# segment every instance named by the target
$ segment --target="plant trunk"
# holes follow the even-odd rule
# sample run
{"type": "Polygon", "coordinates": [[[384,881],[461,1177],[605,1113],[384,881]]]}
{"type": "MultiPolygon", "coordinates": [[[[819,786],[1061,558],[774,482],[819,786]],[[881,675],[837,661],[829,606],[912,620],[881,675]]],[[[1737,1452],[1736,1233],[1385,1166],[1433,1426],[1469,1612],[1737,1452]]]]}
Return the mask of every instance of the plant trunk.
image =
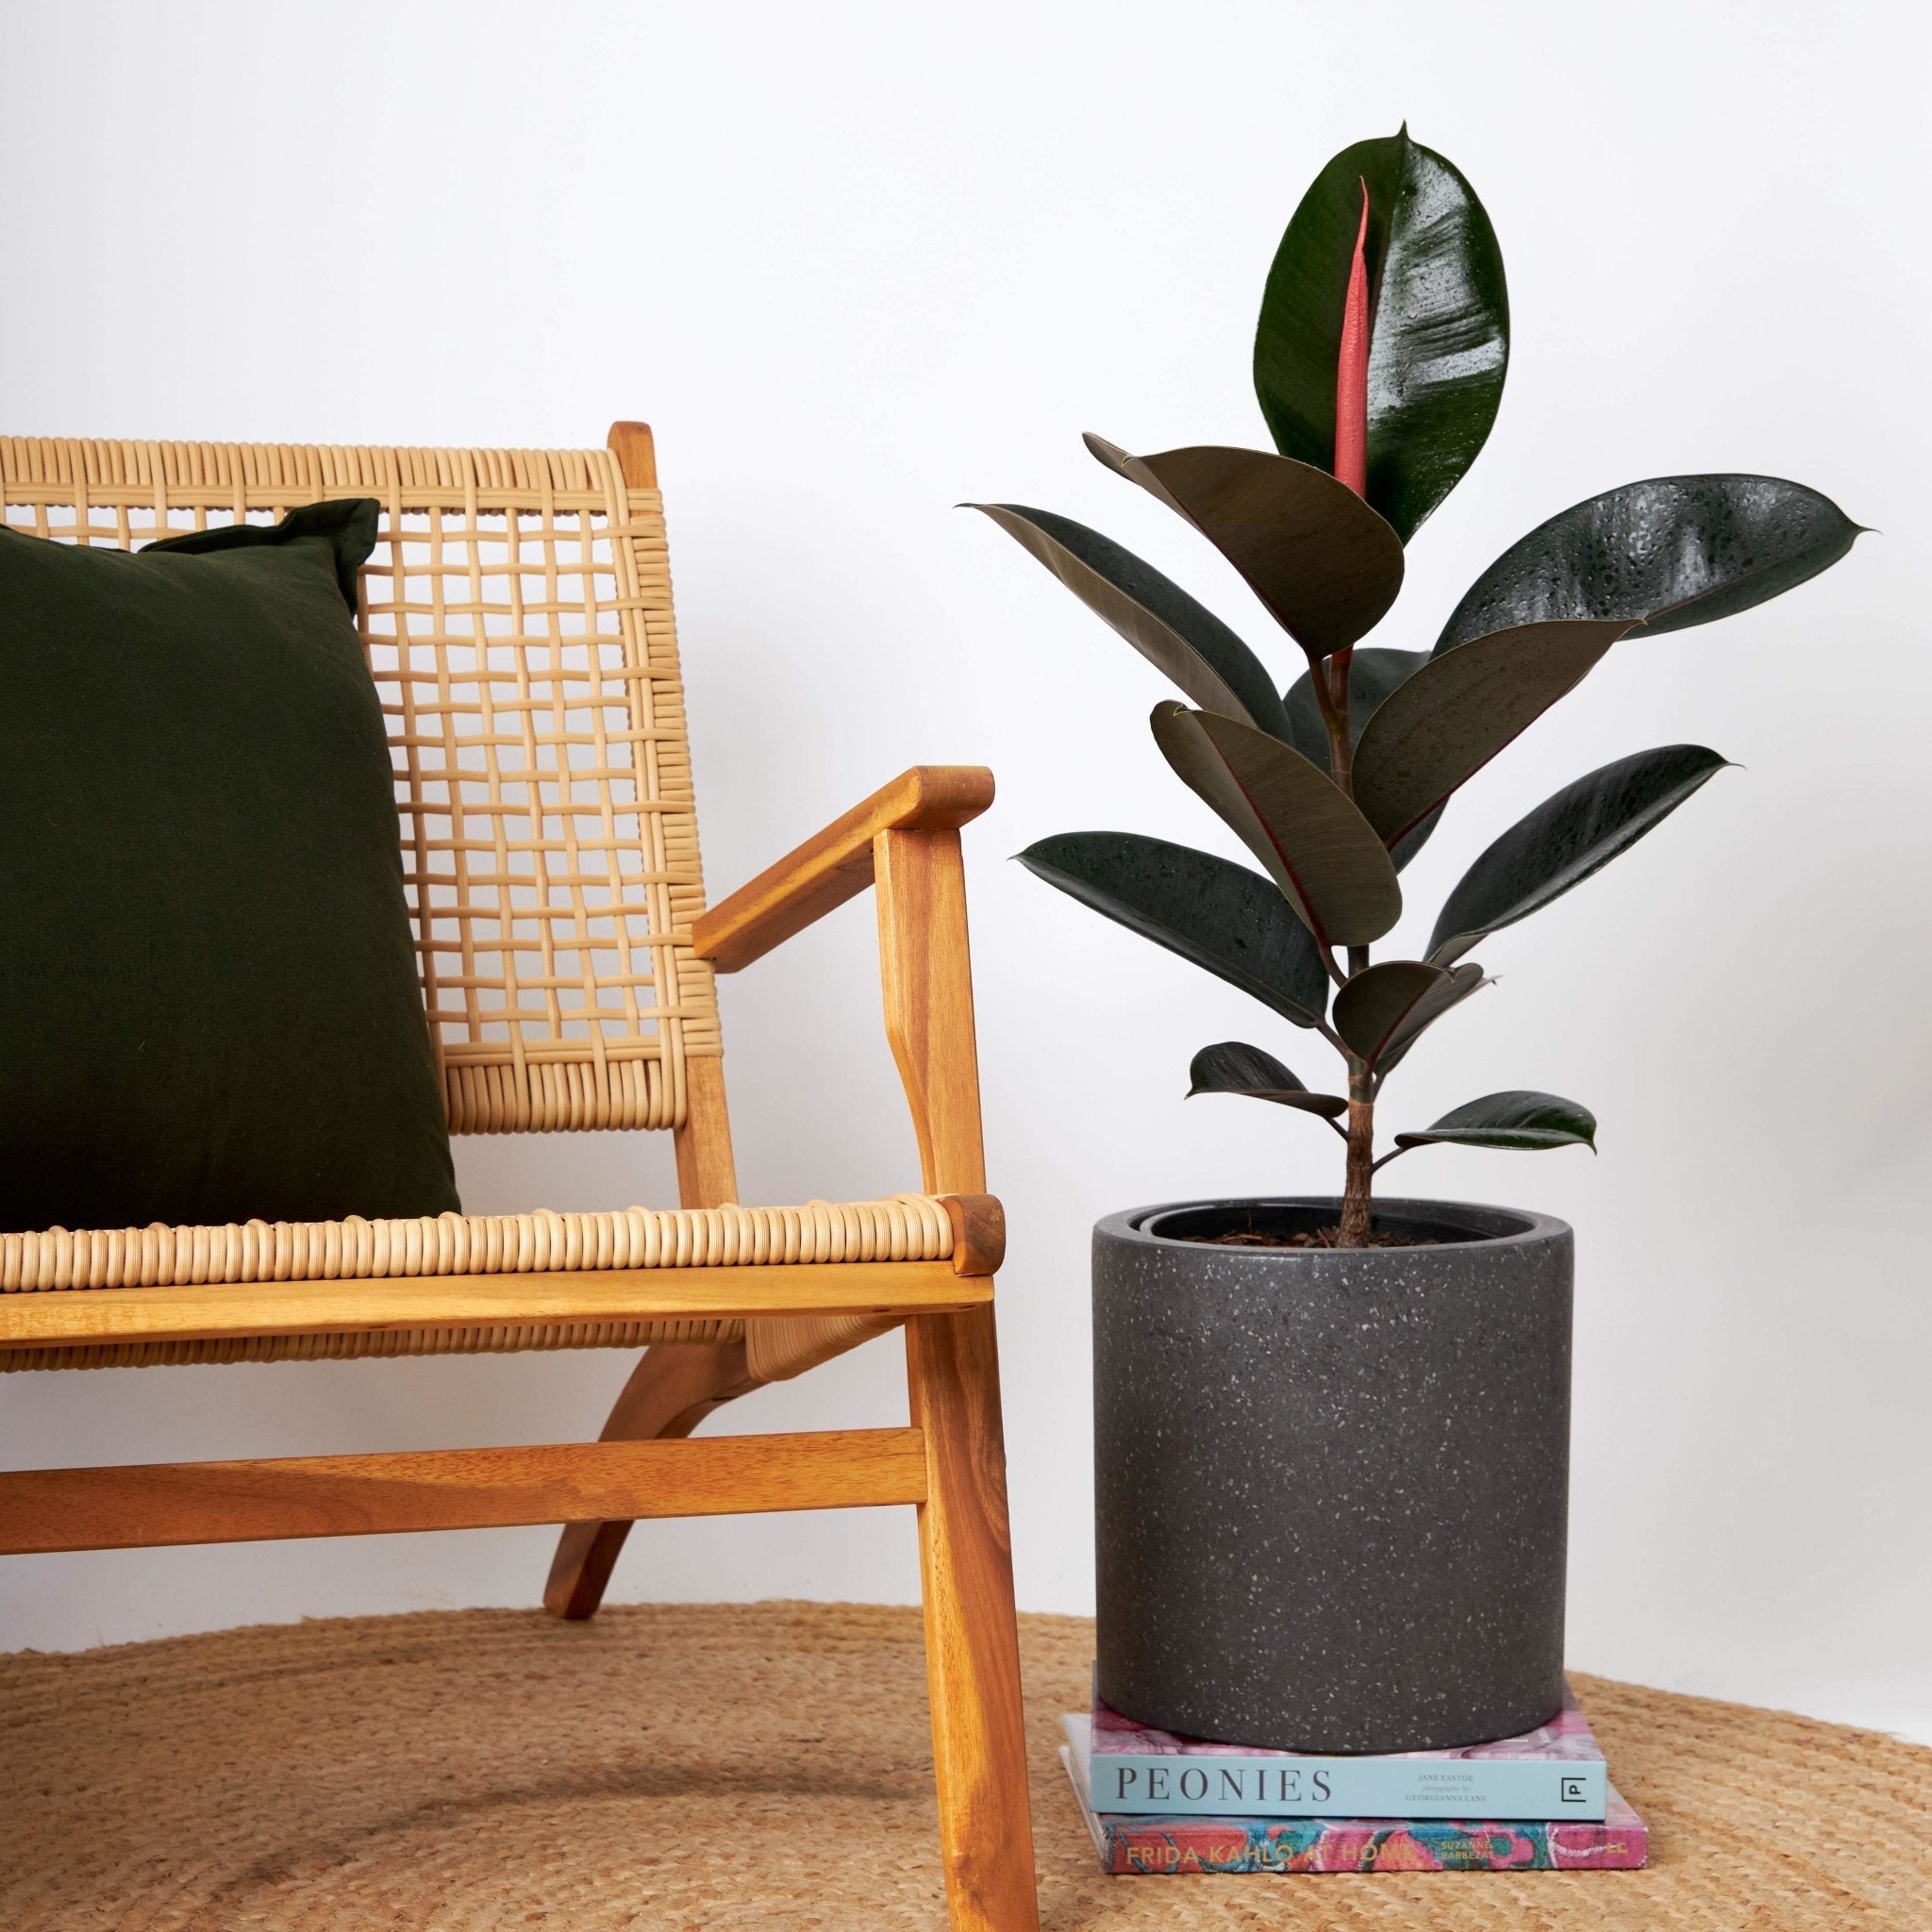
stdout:
{"type": "Polygon", "coordinates": [[[1337,1246],[1353,1248],[1368,1246],[1372,1218],[1372,1176],[1374,1162],[1374,1102],[1366,1076],[1351,1075],[1345,1179],[1337,1246]]]}

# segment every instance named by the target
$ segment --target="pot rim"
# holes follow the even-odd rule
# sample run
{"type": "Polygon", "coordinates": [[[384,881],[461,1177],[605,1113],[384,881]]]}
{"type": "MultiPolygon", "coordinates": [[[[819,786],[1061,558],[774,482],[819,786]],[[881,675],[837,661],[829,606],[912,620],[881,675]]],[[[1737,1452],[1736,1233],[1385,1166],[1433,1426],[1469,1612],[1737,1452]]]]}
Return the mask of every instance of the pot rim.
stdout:
{"type": "MultiPolygon", "coordinates": [[[[1403,1196],[1377,1196],[1373,1205],[1376,1215],[1469,1227],[1469,1239],[1449,1244],[1454,1250],[1492,1249],[1538,1244],[1574,1236],[1571,1224],[1556,1216],[1491,1204],[1403,1196]],[[1491,1232],[1483,1231],[1499,1220],[1517,1224],[1491,1232]]],[[[1169,1214],[1222,1208],[1341,1209],[1339,1194],[1305,1194],[1207,1197],[1153,1204],[1103,1216],[1094,1225],[1094,1236],[1166,1248],[1200,1250],[1208,1244],[1155,1231],[1146,1224],[1169,1214]]],[[[1332,1263],[1341,1257],[1357,1262],[1377,1257],[1413,1257],[1418,1250],[1405,1247],[1332,1248],[1213,1246],[1215,1259],[1238,1265],[1274,1266],[1301,1261],[1332,1263]]]]}

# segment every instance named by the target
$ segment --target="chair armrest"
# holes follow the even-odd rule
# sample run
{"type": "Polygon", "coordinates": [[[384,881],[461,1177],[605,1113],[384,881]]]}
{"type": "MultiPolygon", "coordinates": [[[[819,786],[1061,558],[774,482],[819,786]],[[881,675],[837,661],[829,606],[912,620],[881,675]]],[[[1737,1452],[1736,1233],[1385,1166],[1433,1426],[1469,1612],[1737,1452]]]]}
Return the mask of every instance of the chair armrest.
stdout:
{"type": "Polygon", "coordinates": [[[872,884],[874,876],[874,840],[887,831],[952,831],[985,811],[994,796],[992,774],[983,767],[914,766],[702,915],[693,927],[693,950],[722,973],[743,968],[872,884]]]}

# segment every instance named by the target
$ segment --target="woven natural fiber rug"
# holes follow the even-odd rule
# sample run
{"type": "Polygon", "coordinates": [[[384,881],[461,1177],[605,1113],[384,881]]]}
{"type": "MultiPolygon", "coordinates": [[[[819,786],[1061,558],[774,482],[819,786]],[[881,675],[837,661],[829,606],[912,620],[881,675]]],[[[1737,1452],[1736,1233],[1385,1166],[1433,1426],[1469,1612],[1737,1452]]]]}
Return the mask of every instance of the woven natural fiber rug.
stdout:
{"type": "MultiPolygon", "coordinates": [[[[941,1928],[945,1918],[936,1852],[919,1613],[907,1608],[788,1604],[610,1608],[591,1624],[562,1625],[537,1612],[472,1611],[263,1627],[69,1655],[0,1657],[0,1924],[9,1932],[87,1927],[475,1931],[479,1928],[941,1928]]],[[[1057,1761],[1057,1718],[1086,1696],[1092,1626],[1080,1619],[1023,1619],[1043,1924],[1051,1932],[1091,1927],[1365,1928],[1641,1928],[1641,1932],[1924,1932],[1932,1924],[1932,1752],[1863,1731],[1588,1678],[1576,1682],[1621,1786],[1653,1825],[1653,1867],[1641,1873],[1103,1878],[1057,1761]]]]}

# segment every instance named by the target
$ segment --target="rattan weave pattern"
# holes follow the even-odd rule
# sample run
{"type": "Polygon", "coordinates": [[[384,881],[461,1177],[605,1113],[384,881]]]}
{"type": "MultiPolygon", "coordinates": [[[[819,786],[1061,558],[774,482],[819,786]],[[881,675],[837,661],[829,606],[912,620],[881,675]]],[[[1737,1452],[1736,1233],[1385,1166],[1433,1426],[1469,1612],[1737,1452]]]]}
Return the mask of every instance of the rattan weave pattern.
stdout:
{"type": "Polygon", "coordinates": [[[703,891],[662,512],[658,491],[628,490],[609,452],[299,446],[93,441],[0,437],[0,496],[7,526],[58,540],[129,547],[171,530],[277,517],[319,497],[370,495],[383,504],[382,539],[363,572],[359,625],[391,728],[406,873],[425,990],[453,1132],[671,1126],[685,1119],[685,1057],[721,1051],[711,972],[688,944],[703,891]]]}
{"type": "MultiPolygon", "coordinates": [[[[770,1604],[608,1607],[594,1623],[562,1625],[532,1609],[313,1621],[81,1653],[0,1657],[8,1748],[0,1758],[0,1922],[15,1932],[139,1926],[145,1932],[315,1932],[388,1924],[447,1932],[541,1925],[587,1932],[702,1926],[708,1932],[942,1932],[920,1614],[914,1607],[770,1604]]],[[[1043,1932],[1922,1932],[1932,1924],[1932,1753],[1868,1731],[1591,1678],[1574,1680],[1620,1785],[1652,1826],[1651,1866],[1640,1872],[1108,1878],[1100,1874],[1056,1756],[1058,1715],[1084,1700],[1094,1639],[1087,1619],[1021,1618],[1043,1932]]]]}
{"type": "MultiPolygon", "coordinates": [[[[944,1204],[929,1195],[903,1195],[880,1201],[777,1208],[558,1212],[327,1223],[45,1232],[0,1235],[0,1291],[26,1293],[214,1282],[372,1279],[451,1274],[943,1259],[953,1253],[955,1234],[944,1204]]],[[[0,1371],[511,1351],[738,1339],[743,1324],[693,1318],[355,1332],[299,1336],[0,1350],[0,1371]]],[[[781,1338],[763,1339],[759,1356],[792,1374],[781,1338]]]]}

